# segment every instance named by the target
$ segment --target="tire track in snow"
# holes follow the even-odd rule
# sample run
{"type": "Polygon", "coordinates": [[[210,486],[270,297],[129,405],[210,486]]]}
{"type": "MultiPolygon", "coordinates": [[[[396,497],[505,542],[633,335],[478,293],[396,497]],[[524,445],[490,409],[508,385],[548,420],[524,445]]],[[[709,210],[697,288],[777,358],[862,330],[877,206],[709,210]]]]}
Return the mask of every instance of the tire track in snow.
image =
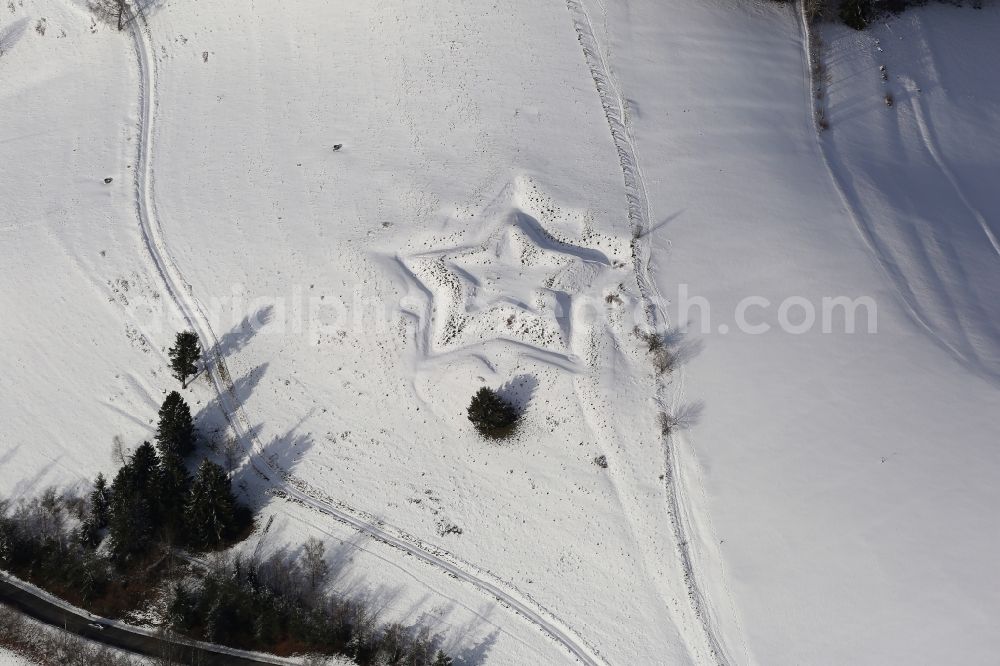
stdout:
{"type": "Polygon", "coordinates": [[[506,582],[442,549],[320,493],[275,464],[266,457],[264,448],[254,433],[248,418],[235,398],[235,390],[216,337],[189,284],[170,255],[159,221],[154,194],[154,173],[152,167],[153,125],[156,107],[156,68],[149,29],[144,16],[140,15],[130,23],[140,77],[140,134],[138,144],[138,162],[135,177],[136,208],[144,243],[171,300],[206,348],[206,372],[216,392],[223,414],[248,456],[248,461],[255,471],[273,487],[275,493],[334,519],[373,539],[424,562],[473,587],[529,622],[565,649],[577,661],[588,666],[606,666],[597,651],[571,629],[528,595],[506,582]]]}
{"type": "MultiPolygon", "coordinates": [[[[628,216],[633,232],[634,269],[648,325],[652,331],[663,331],[669,328],[669,317],[662,307],[664,300],[649,272],[651,247],[648,234],[651,216],[649,201],[625,100],[600,47],[589,12],[581,0],[565,0],[608,122],[623,174],[628,207],[628,216]]],[[[694,553],[690,542],[692,513],[678,489],[680,461],[677,451],[678,441],[668,433],[663,443],[666,466],[665,486],[668,513],[690,605],[701,634],[696,640],[705,643],[713,661],[724,665],[729,663],[710,607],[697,579],[694,553]]],[[[668,384],[658,376],[656,402],[663,413],[670,413],[680,399],[679,391],[671,398],[668,384]]],[[[695,655],[702,652],[690,643],[687,648],[695,655]]]]}

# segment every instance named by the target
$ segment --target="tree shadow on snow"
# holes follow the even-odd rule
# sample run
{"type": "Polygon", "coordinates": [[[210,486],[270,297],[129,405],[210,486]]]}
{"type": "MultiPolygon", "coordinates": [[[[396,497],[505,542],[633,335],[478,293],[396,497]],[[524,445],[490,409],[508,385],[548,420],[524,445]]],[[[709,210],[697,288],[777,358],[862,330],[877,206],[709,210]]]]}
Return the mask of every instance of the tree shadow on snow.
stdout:
{"type": "Polygon", "coordinates": [[[347,539],[337,539],[337,545],[327,551],[325,558],[328,566],[327,584],[334,590],[337,596],[361,603],[381,622],[389,614],[413,636],[422,635],[430,637],[435,649],[441,648],[453,657],[455,666],[477,666],[483,663],[498,639],[500,631],[488,618],[498,607],[486,601],[478,611],[465,607],[474,616],[457,625],[446,621],[459,606],[450,598],[442,605],[434,592],[427,592],[407,603],[405,608],[399,607],[405,587],[372,583],[371,573],[364,569],[358,571],[351,569],[356,556],[367,552],[366,543],[375,543],[370,535],[360,532],[347,539]]]}
{"type": "Polygon", "coordinates": [[[133,15],[140,15],[146,18],[147,20],[153,16],[166,4],[166,0],[135,0],[131,3],[133,15]]]}
{"type": "Polygon", "coordinates": [[[251,315],[244,316],[243,320],[218,340],[218,349],[221,356],[226,357],[238,352],[246,346],[259,330],[270,323],[273,317],[273,306],[269,305],[260,308],[251,315]]]}
{"type": "Polygon", "coordinates": [[[232,386],[229,390],[231,396],[236,402],[237,406],[242,406],[252,394],[259,384],[270,365],[266,362],[257,366],[245,375],[232,382],[232,386]]]}
{"type": "Polygon", "coordinates": [[[454,663],[459,666],[478,666],[484,663],[498,640],[500,633],[500,628],[494,628],[491,632],[482,639],[477,642],[452,650],[451,653],[454,657],[454,663]]]}
{"type": "Polygon", "coordinates": [[[704,340],[700,338],[694,339],[690,337],[689,330],[675,327],[667,330],[661,337],[663,345],[668,351],[670,355],[672,370],[681,367],[700,354],[704,348],[704,340]]]}
{"type": "Polygon", "coordinates": [[[695,426],[701,419],[705,407],[704,402],[700,400],[690,402],[680,405],[673,414],[669,416],[669,426],[670,430],[686,430],[695,426]]]}
{"type": "Polygon", "coordinates": [[[0,57],[10,51],[13,47],[22,37],[27,29],[29,19],[22,18],[4,27],[0,27],[0,57]]]}
{"type": "Polygon", "coordinates": [[[262,457],[266,460],[272,471],[276,470],[281,474],[286,474],[290,472],[309,449],[313,447],[315,443],[310,434],[297,432],[297,428],[293,428],[284,434],[273,437],[263,445],[262,457]]]}
{"type": "Polygon", "coordinates": [[[522,412],[527,409],[536,392],[539,385],[538,381],[534,376],[523,374],[513,378],[500,387],[497,392],[499,396],[516,407],[522,412]]]}
{"type": "Polygon", "coordinates": [[[6,449],[0,456],[0,470],[3,470],[4,466],[8,463],[15,457],[23,445],[19,443],[10,448],[6,449]]]}
{"type": "Polygon", "coordinates": [[[649,228],[638,235],[638,238],[643,238],[651,235],[661,229],[666,227],[683,214],[686,210],[682,209],[668,216],[659,222],[649,228]]]}
{"type": "MultiPolygon", "coordinates": [[[[207,441],[208,445],[213,449],[218,443],[218,439],[230,429],[226,406],[221,404],[217,394],[195,414],[195,425],[202,439],[207,441]]],[[[242,377],[230,382],[227,392],[232,400],[230,405],[234,407],[241,407],[256,388],[267,371],[269,363],[263,363],[242,377]]]]}
{"type": "Polygon", "coordinates": [[[53,470],[59,466],[59,461],[62,456],[58,458],[55,458],[40,468],[30,477],[21,479],[14,487],[7,497],[11,499],[17,499],[39,495],[48,484],[42,482],[53,470]]]}

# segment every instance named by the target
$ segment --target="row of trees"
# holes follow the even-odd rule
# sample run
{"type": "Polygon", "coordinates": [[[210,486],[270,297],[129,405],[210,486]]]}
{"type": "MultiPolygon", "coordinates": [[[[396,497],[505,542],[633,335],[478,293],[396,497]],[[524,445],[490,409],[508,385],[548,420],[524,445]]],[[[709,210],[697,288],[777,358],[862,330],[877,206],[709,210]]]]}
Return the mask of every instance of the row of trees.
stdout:
{"type": "Polygon", "coordinates": [[[85,500],[57,493],[55,489],[49,488],[38,497],[12,504],[7,500],[0,501],[0,563],[4,568],[57,594],[76,602],[90,602],[102,597],[112,585],[116,573],[107,558],[99,555],[79,527],[81,522],[90,514],[85,500]]]}
{"type": "Polygon", "coordinates": [[[280,552],[261,562],[249,561],[239,558],[221,558],[193,585],[180,583],[174,586],[168,612],[172,626],[189,635],[216,643],[247,649],[266,649],[280,644],[289,652],[314,652],[346,655],[359,664],[423,666],[449,666],[453,661],[440,647],[441,637],[430,635],[429,630],[392,624],[380,626],[375,613],[368,602],[324,594],[321,583],[327,572],[322,543],[312,539],[305,545],[301,557],[280,552]]]}

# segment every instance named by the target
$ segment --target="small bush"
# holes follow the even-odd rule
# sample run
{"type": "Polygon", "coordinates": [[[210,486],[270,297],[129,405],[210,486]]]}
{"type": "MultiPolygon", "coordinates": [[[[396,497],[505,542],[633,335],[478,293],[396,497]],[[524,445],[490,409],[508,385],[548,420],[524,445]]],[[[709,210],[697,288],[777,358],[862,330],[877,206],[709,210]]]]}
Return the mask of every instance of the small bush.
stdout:
{"type": "Polygon", "coordinates": [[[664,338],[654,332],[644,332],[637,325],[633,332],[640,340],[646,344],[648,352],[654,368],[658,375],[666,374],[674,369],[676,360],[672,351],[668,347],[664,338]]]}
{"type": "Polygon", "coordinates": [[[829,129],[830,124],[828,119],[823,109],[817,108],[814,113],[815,120],[817,127],[821,130],[825,130],[829,129]]]}
{"type": "Polygon", "coordinates": [[[494,390],[483,386],[473,397],[468,408],[468,417],[483,438],[499,440],[508,438],[513,435],[520,421],[521,413],[516,407],[505,400],[494,390]]]}

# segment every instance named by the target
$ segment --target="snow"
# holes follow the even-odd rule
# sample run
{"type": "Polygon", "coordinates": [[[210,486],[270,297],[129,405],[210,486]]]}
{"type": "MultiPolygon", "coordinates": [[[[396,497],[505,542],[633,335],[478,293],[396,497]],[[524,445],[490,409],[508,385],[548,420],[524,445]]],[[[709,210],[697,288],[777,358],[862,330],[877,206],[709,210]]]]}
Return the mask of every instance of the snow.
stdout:
{"type": "Polygon", "coordinates": [[[16,653],[4,648],[0,648],[0,663],[4,666],[20,666],[29,665],[33,663],[27,660],[16,653]]]}
{"type": "Polygon", "coordinates": [[[18,40],[7,40],[0,63],[4,71],[2,149],[8,165],[0,176],[2,195],[3,288],[0,292],[5,360],[1,383],[5,404],[19,406],[4,413],[7,424],[3,461],[3,492],[16,495],[36,493],[49,484],[77,481],[111,465],[109,450],[115,434],[129,443],[149,432],[148,418],[160,400],[156,386],[163,370],[158,346],[140,332],[161,289],[154,282],[128,214],[133,205],[129,189],[114,184],[128,182],[135,142],[130,121],[136,101],[134,82],[124,75],[106,76],[106,72],[128,72],[131,55],[102,29],[91,35],[88,16],[68,4],[28,2],[3,19],[3,30],[22,24],[26,27],[18,40]],[[41,16],[48,19],[44,38],[33,27],[41,16]],[[103,184],[104,177],[115,177],[111,187],[103,184]]]}
{"type": "Polygon", "coordinates": [[[988,623],[1000,607],[1000,587],[990,582],[996,542],[1000,361],[996,183],[1000,105],[992,40],[1000,25],[1000,8],[921,7],[860,34],[833,25],[821,28],[830,131],[816,135],[800,23],[791,5],[684,0],[343,3],[152,4],[130,33],[94,24],[81,4],[28,0],[0,19],[0,150],[16,168],[0,170],[4,420],[0,491],[17,496],[112,471],[112,437],[132,446],[147,437],[169,379],[164,350],[185,325],[217,345],[206,372],[186,392],[207,438],[237,437],[247,453],[237,473],[241,491],[275,522],[264,543],[270,549],[322,536],[340,569],[332,587],[381,598],[386,619],[432,622],[471,663],[977,663],[988,663],[1000,646],[988,623]],[[823,297],[870,298],[876,308],[854,333],[782,332],[780,304],[792,296],[820,312],[823,297]],[[463,411],[480,385],[496,386],[527,410],[515,441],[497,446],[478,440],[463,411]],[[634,327],[672,326],[679,367],[659,377],[634,327]],[[749,296],[765,297],[746,316],[772,328],[760,336],[739,331],[738,304],[749,296]],[[710,304],[711,326],[702,331],[698,307],[683,311],[684,293],[710,304]],[[682,422],[667,441],[661,436],[660,413],[682,422]]]}
{"type": "MultiPolygon", "coordinates": [[[[23,616],[24,622],[22,633],[25,637],[33,641],[66,637],[63,630],[41,622],[29,616],[23,616]]],[[[78,643],[74,645],[83,645],[96,651],[104,651],[108,654],[129,658],[135,666],[153,665],[154,661],[146,657],[108,646],[99,642],[82,639],[82,643],[78,643]]],[[[35,657],[30,658],[18,651],[5,647],[0,647],[0,666],[35,666],[39,664],[51,663],[51,657],[48,661],[35,657]]]]}
{"type": "MultiPolygon", "coordinates": [[[[996,259],[957,195],[941,201],[940,192],[953,187],[924,152],[920,161],[900,152],[899,136],[919,140],[919,127],[909,123],[903,100],[890,110],[883,104],[877,62],[856,46],[868,38],[840,28],[826,28],[831,130],[816,142],[802,79],[803,49],[789,8],[767,8],[744,15],[714,3],[684,5],[698,31],[648,3],[630,3],[629,10],[609,7],[612,45],[625,91],[635,95],[637,139],[650,159],[645,165],[655,219],[668,219],[664,232],[653,235],[654,268],[663,293],[676,294],[679,282],[711,303],[712,329],[677,381],[678,400],[704,403],[700,423],[679,438],[685,492],[701,519],[705,574],[732,661],[762,663],[932,663],[955,660],[986,664],[997,643],[984,623],[998,606],[998,588],[986,582],[997,531],[990,507],[996,505],[997,427],[991,417],[1000,397],[989,361],[998,349],[986,292],[996,289],[996,259]],[[938,316],[929,332],[901,297],[891,269],[885,270],[854,223],[861,216],[885,236],[907,234],[957,257],[936,276],[914,261],[901,278],[928,302],[963,292],[952,304],[966,318],[976,351],[957,358],[938,342],[946,330],[962,324],[938,316]],[[796,336],[778,331],[777,308],[754,309],[752,320],[771,324],[768,335],[720,334],[715,326],[730,325],[740,298],[761,295],[776,305],[788,297],[804,297],[818,308],[823,296],[872,297],[878,305],[877,335],[810,332],[796,336]],[[844,203],[824,164],[824,152],[838,182],[867,178],[869,199],[844,203]],[[935,234],[913,230],[915,209],[921,207],[935,234]],[[954,270],[980,266],[973,286],[954,270]],[[672,46],[669,59],[646,57],[664,43],[672,46]],[[899,129],[887,130],[875,118],[898,118],[899,129]],[[752,70],[734,64],[755,59],[768,64],[752,70]],[[865,71],[866,81],[854,83],[855,71],[865,71]]],[[[997,167],[987,119],[996,120],[995,85],[978,100],[938,93],[925,102],[930,127],[956,127],[984,137],[983,145],[966,154],[963,143],[940,148],[959,179],[983,163],[984,179],[997,167]],[[950,122],[956,107],[967,109],[962,122],[950,122]]],[[[965,10],[928,7],[873,31],[915,34],[917,26],[940,42],[963,42],[969,63],[989,62],[991,43],[965,10]],[[950,21],[932,25],[944,13],[950,21]]],[[[893,77],[920,71],[932,53],[918,43],[888,66],[893,77]]],[[[953,85],[987,87],[996,79],[973,68],[953,85]]],[[[983,215],[995,225],[996,197],[982,197],[983,215]]],[[[996,8],[972,16],[976,22],[996,21],[996,8]]],[[[953,55],[940,47],[932,57],[947,61],[953,55]]],[[[891,245],[901,255],[911,248],[891,245]]]]}

